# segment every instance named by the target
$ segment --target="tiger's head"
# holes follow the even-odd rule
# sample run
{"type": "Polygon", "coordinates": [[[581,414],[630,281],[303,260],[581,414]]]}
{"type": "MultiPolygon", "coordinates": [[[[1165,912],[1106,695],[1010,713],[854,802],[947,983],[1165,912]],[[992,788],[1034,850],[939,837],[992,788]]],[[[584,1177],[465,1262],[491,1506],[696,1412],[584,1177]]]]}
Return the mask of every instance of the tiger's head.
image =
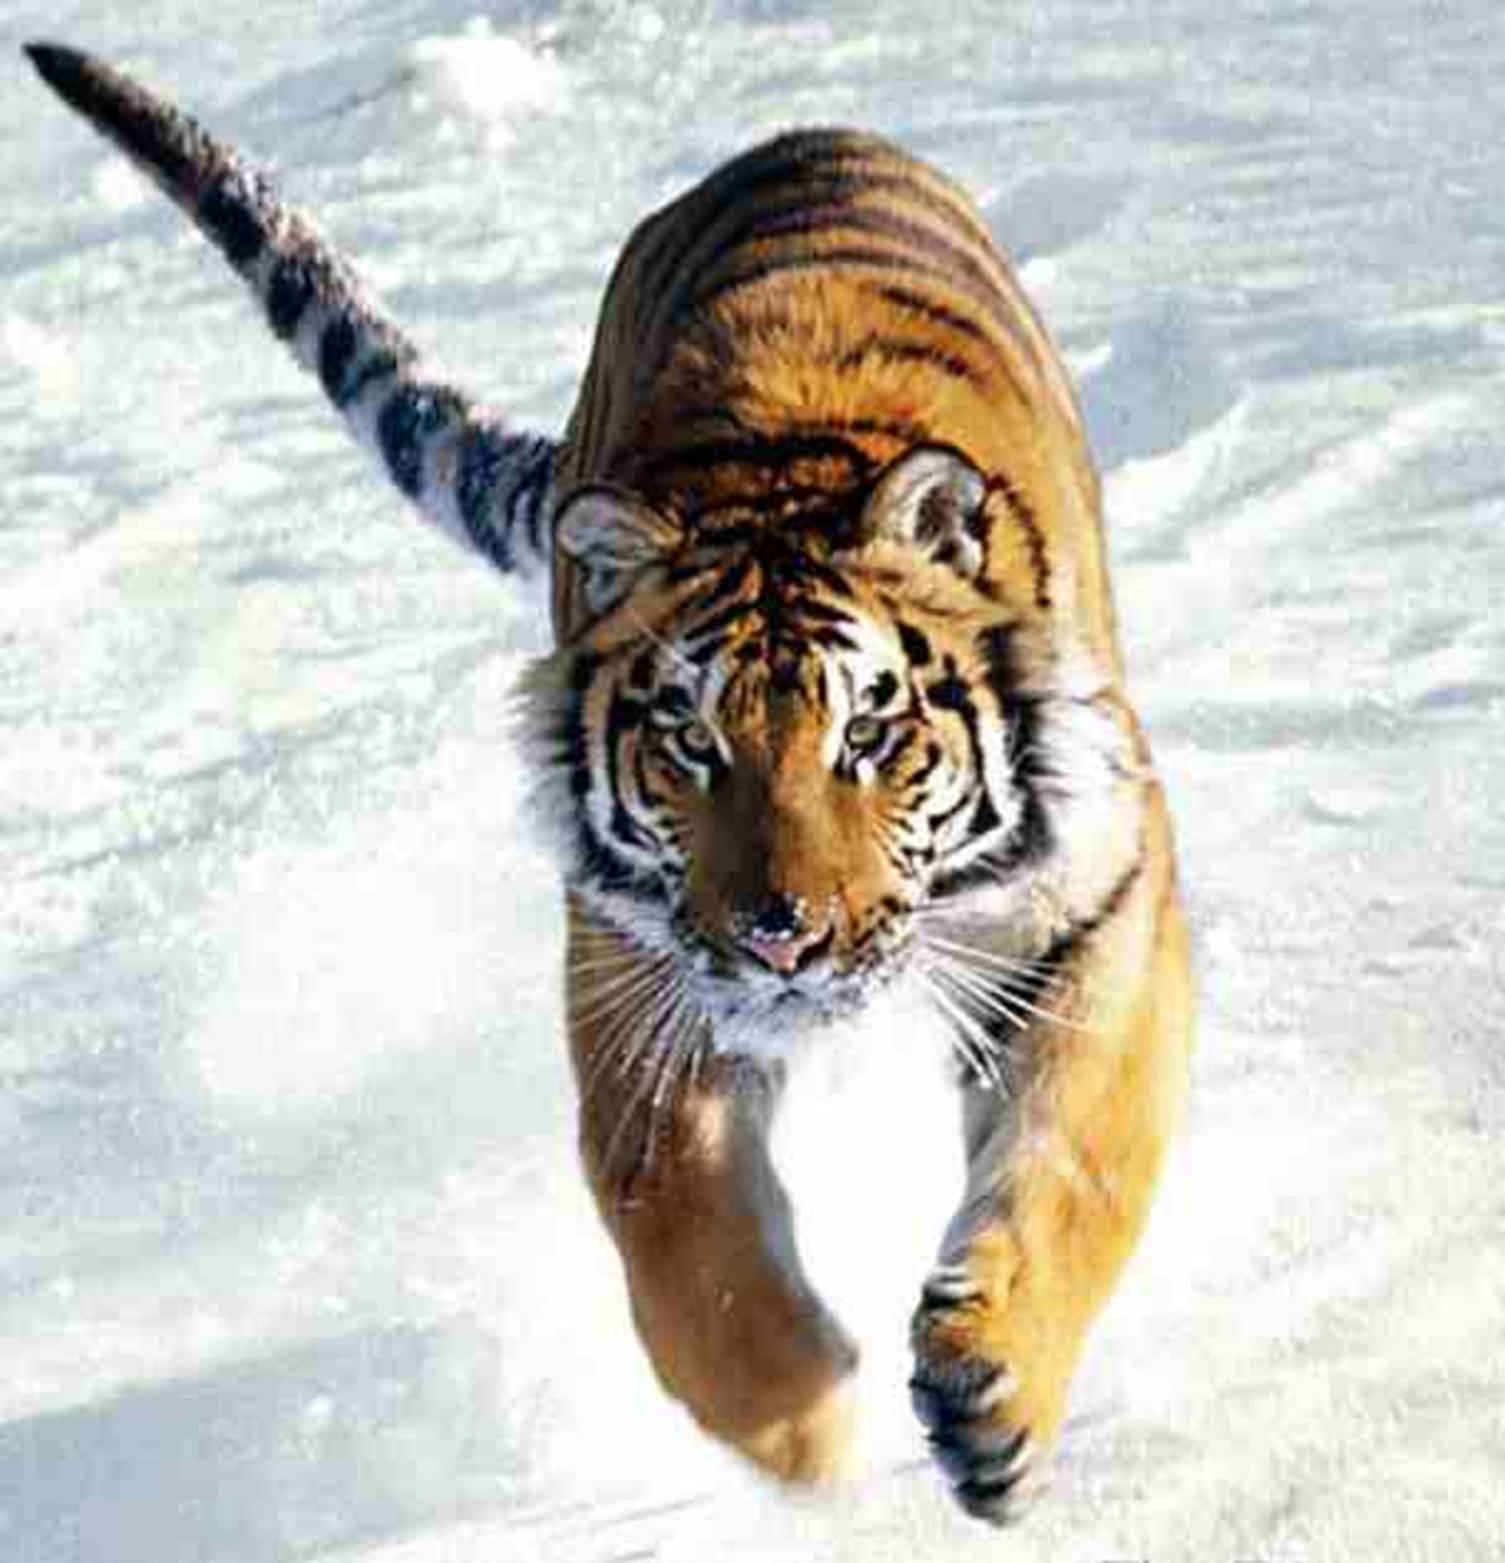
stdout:
{"type": "Polygon", "coordinates": [[[848,1012],[904,967],[924,913],[958,909],[977,892],[1027,902],[1029,870],[1046,861],[1075,790],[1109,780],[1100,763],[1122,738],[1111,719],[1074,753],[1046,734],[1048,701],[1021,670],[1030,603],[1008,603],[987,568],[991,491],[975,467],[947,447],[920,447],[894,463],[861,493],[833,506],[796,505],[778,520],[726,506],[690,525],[624,490],[596,485],[576,491],[556,518],[556,546],[579,574],[585,624],[531,679],[532,727],[542,737],[548,788],[565,828],[570,888],[631,943],[674,964],[721,1043],[756,1050],[761,1037],[848,1012]]]}

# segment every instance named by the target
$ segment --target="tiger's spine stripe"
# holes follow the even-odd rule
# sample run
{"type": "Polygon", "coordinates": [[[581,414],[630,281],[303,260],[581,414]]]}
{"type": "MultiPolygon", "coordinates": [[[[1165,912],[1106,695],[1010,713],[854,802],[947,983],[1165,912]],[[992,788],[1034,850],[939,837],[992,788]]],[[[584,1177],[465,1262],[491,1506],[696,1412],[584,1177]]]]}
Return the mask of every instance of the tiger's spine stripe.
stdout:
{"type": "Polygon", "coordinates": [[[147,174],[218,249],[258,299],[272,332],[287,344],[302,368],[318,376],[326,394],[359,442],[376,453],[393,483],[438,529],[505,571],[531,572],[547,564],[556,445],[544,436],[510,429],[500,417],[429,373],[417,348],[383,311],[353,271],[305,217],[283,203],[266,177],[185,115],[123,74],[79,51],[40,42],[25,49],[44,81],[147,174]]]}

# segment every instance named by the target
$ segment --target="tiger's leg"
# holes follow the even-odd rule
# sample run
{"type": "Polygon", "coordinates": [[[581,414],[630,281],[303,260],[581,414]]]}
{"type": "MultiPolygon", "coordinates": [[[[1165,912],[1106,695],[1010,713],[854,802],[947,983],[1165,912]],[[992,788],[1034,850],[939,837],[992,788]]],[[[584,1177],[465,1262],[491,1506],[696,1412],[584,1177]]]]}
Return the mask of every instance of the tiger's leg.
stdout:
{"type": "Polygon", "coordinates": [[[656,1073],[651,1041],[624,1031],[613,991],[652,1021],[654,975],[625,942],[571,910],[570,971],[609,974],[605,983],[571,979],[570,1041],[580,1092],[581,1147],[595,1197],[623,1262],[637,1330],[663,1387],[687,1406],[701,1426],[780,1478],[807,1483],[841,1475],[851,1442],[855,1349],[805,1278],[795,1249],[790,1205],[769,1159],[767,1139],[778,1083],[739,1061],[712,1058],[678,1079],[656,1073]]]}
{"type": "Polygon", "coordinates": [[[1069,976],[1073,989],[1052,988],[1050,1008],[1069,1006],[1083,1017],[1079,1027],[1036,1027],[1026,1081],[1014,1101],[972,1086],[967,1091],[968,1189],[914,1317],[912,1398],[936,1457],[967,1511],[998,1524],[1015,1517],[1037,1482],[1038,1458],[1052,1443],[1064,1416],[1068,1389],[1089,1325],[1105,1301],[1143,1226],[1164,1151],[1184,1094],[1190,1007],[1184,933],[1174,900],[1166,898],[1156,916],[1155,951],[1123,999],[1125,971],[1112,960],[1084,959],[1069,976]]]}

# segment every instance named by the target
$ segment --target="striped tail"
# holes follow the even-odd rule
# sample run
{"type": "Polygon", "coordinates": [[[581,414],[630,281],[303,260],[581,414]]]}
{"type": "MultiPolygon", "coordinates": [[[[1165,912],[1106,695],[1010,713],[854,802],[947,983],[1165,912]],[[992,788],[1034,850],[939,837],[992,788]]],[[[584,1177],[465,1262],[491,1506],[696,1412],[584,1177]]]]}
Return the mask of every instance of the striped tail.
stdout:
{"type": "Polygon", "coordinates": [[[384,313],[354,273],[302,215],[283,204],[266,178],[175,108],[109,66],[81,52],[38,42],[25,50],[47,84],[144,170],[218,248],[255,294],[274,333],[286,342],[303,368],[317,374],[330,400],[359,440],[378,454],[393,482],[441,531],[482,554],[500,570],[529,573],[547,565],[556,443],[538,434],[510,430],[500,417],[445,383],[427,377],[417,348],[384,313]]]}

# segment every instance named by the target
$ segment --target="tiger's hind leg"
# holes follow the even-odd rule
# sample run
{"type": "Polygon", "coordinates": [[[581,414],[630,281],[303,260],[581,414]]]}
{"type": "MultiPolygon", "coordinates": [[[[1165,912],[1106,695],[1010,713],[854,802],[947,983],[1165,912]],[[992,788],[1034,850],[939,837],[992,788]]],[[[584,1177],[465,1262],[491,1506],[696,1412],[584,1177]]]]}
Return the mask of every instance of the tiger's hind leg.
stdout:
{"type": "MultiPolygon", "coordinates": [[[[1016,1101],[972,1085],[967,1088],[968,1189],[914,1317],[912,1400],[939,1463],[964,1509],[1000,1525],[1016,1517],[1041,1482],[1041,1463],[1064,1418],[1069,1385],[1088,1331],[1139,1236],[1184,1092],[1190,1011],[1184,935],[1175,902],[1167,898],[1159,910],[1156,952],[1104,1024],[1035,1028],[1031,1074],[1016,1101]]],[[[1090,961],[1074,974],[1079,993],[1112,992],[1124,973],[1090,961]]],[[[1084,999],[1078,1010],[1090,1017],[1094,1003],[1084,999]]]]}
{"type": "MultiPolygon", "coordinates": [[[[659,1090],[649,1063],[650,1040],[636,1037],[623,1049],[618,1009],[578,981],[571,983],[570,1038],[580,1092],[581,1149],[599,1209],[622,1258],[636,1328],[662,1385],[711,1433],[781,1479],[802,1483],[835,1479],[846,1469],[852,1437],[855,1348],[806,1280],[795,1249],[790,1205],[769,1159],[766,1133],[776,1103],[777,1083],[736,1061],[711,1058],[659,1090]]],[[[651,1020],[653,978],[628,945],[574,908],[570,920],[571,968],[580,973],[609,971],[615,990],[651,1020]]]]}

